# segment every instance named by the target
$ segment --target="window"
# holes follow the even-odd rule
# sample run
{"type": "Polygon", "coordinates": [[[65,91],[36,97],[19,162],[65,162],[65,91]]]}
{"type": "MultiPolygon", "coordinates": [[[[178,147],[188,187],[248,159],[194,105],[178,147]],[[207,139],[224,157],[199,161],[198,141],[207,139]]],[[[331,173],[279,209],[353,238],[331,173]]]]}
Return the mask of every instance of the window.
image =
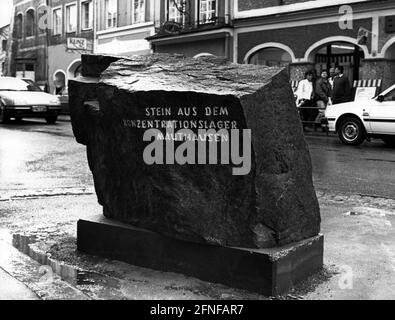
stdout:
{"type": "Polygon", "coordinates": [[[106,11],[105,9],[106,15],[106,28],[113,28],[117,26],[117,12],[118,0],[106,0],[106,11]]]}
{"type": "Polygon", "coordinates": [[[61,35],[62,33],[62,9],[60,8],[56,8],[58,9],[53,9],[53,34],[56,35],[61,35]]]}
{"type": "MultiPolygon", "coordinates": [[[[34,81],[35,79],[35,64],[33,63],[18,63],[16,66],[16,76],[17,78],[21,78],[30,79],[34,81]]],[[[24,80],[23,83],[24,81],[27,86],[27,84],[24,80]]]]}
{"type": "Polygon", "coordinates": [[[81,4],[82,18],[82,29],[92,29],[93,23],[93,5],[92,1],[86,1],[81,4]]]}
{"type": "Polygon", "coordinates": [[[25,64],[25,71],[34,71],[35,70],[34,65],[35,64],[25,64]]]}
{"type": "Polygon", "coordinates": [[[30,37],[34,35],[35,33],[35,12],[33,9],[29,9],[26,14],[26,23],[25,27],[26,29],[25,31],[26,37],[30,37]]]}
{"type": "Polygon", "coordinates": [[[184,15],[183,13],[185,9],[184,7],[185,5],[185,1],[183,0],[169,0],[168,7],[168,21],[173,21],[182,24],[183,22],[184,15]]]}
{"type": "Polygon", "coordinates": [[[23,16],[22,14],[18,14],[16,18],[15,27],[16,31],[15,32],[17,38],[22,38],[22,30],[23,20],[23,16]]]}
{"type": "Polygon", "coordinates": [[[71,4],[73,5],[66,6],[66,32],[70,33],[72,32],[76,32],[77,30],[77,8],[76,4],[71,4]]]}
{"type": "Polygon", "coordinates": [[[216,0],[200,0],[199,13],[200,13],[199,22],[204,24],[205,23],[215,22],[214,21],[216,17],[216,0]]]}
{"type": "Polygon", "coordinates": [[[133,4],[132,8],[133,12],[133,23],[138,23],[145,22],[145,0],[133,0],[133,4]]]}

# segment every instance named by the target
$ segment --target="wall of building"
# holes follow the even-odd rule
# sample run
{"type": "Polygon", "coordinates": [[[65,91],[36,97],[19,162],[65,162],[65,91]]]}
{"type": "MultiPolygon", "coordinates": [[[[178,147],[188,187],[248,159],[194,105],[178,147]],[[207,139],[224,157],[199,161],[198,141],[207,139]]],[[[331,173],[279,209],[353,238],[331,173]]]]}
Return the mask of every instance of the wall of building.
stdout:
{"type": "Polygon", "coordinates": [[[235,41],[234,46],[236,50],[235,62],[242,63],[248,62],[248,58],[257,51],[270,46],[280,48],[292,55],[292,63],[289,68],[291,80],[299,80],[303,78],[305,71],[316,67],[315,62],[315,55],[318,49],[322,48],[331,43],[340,42],[353,46],[358,45],[364,53],[364,59],[360,60],[359,79],[374,79],[379,78],[383,80],[383,88],[395,83],[395,76],[393,72],[395,57],[395,33],[386,31],[385,22],[387,17],[395,14],[395,2],[389,0],[341,1],[328,1],[324,0],[306,1],[283,1],[269,0],[245,1],[235,0],[238,7],[235,13],[235,41]],[[352,22],[352,28],[345,28],[340,25],[342,14],[339,6],[350,3],[353,15],[348,17],[352,22]],[[361,27],[369,31],[368,36],[365,43],[357,44],[358,31],[361,27]],[[324,6],[317,6],[318,2],[324,6]]]}
{"type": "Polygon", "coordinates": [[[56,92],[57,88],[60,90],[60,83],[54,81],[56,73],[63,73],[65,76],[65,81],[64,86],[67,86],[67,81],[74,78],[74,72],[69,72],[70,66],[74,63],[80,64],[81,54],[92,53],[94,48],[94,31],[95,9],[93,6],[93,0],[92,0],[92,27],[88,29],[84,29],[82,23],[82,11],[81,4],[86,0],[49,0],[50,8],[51,6],[50,16],[52,20],[53,9],[58,8],[62,8],[62,29],[61,34],[54,35],[53,28],[50,33],[48,52],[48,77],[49,89],[51,93],[56,92]],[[66,23],[66,7],[70,4],[76,4],[77,14],[77,23],[76,30],[72,32],[67,32],[66,23]],[[77,48],[73,45],[68,43],[69,39],[75,39],[79,41],[82,39],[83,46],[81,48],[77,48]]]}
{"type": "Polygon", "coordinates": [[[189,42],[177,43],[166,44],[160,45],[159,44],[155,45],[155,52],[160,53],[176,53],[183,54],[188,57],[193,57],[199,54],[206,53],[218,56],[225,56],[225,38],[219,38],[217,39],[205,40],[189,42]]]}
{"type": "Polygon", "coordinates": [[[154,34],[154,28],[153,23],[148,23],[144,25],[134,26],[121,30],[117,29],[98,34],[97,47],[96,53],[122,55],[143,55],[151,53],[151,47],[149,42],[144,39],[154,34]]]}
{"type": "Polygon", "coordinates": [[[66,51],[65,52],[64,45],[60,44],[61,45],[54,45],[49,47],[49,58],[48,60],[49,74],[50,92],[53,93],[55,92],[55,86],[54,82],[56,73],[61,72],[65,74],[65,78],[66,82],[70,79],[74,78],[73,69],[73,65],[75,66],[76,63],[79,64],[81,56],[80,52],[66,51]]]}
{"type": "MultiPolygon", "coordinates": [[[[186,12],[184,20],[185,25],[195,25],[199,23],[200,17],[198,16],[199,12],[199,6],[200,0],[185,0],[185,12],[186,12]]],[[[216,4],[217,8],[217,17],[221,19],[225,19],[225,17],[228,13],[226,8],[229,8],[229,4],[230,0],[217,0],[216,4]]],[[[170,0],[164,0],[160,2],[160,22],[163,23],[168,20],[168,5],[170,0]]]]}
{"type": "Polygon", "coordinates": [[[0,29],[0,76],[4,76],[7,72],[6,59],[7,57],[8,43],[10,28],[9,24],[8,25],[1,28],[0,29]]]}
{"type": "Polygon", "coordinates": [[[156,7],[160,10],[160,15],[155,16],[161,20],[156,22],[157,27],[157,34],[149,39],[151,40],[153,51],[163,53],[179,53],[191,57],[201,54],[210,54],[227,57],[232,60],[233,54],[233,46],[232,31],[230,17],[230,0],[218,0],[216,3],[216,14],[213,20],[208,23],[202,23],[199,14],[199,10],[200,0],[190,0],[186,1],[186,8],[187,14],[184,15],[183,22],[177,31],[170,32],[162,26],[169,20],[168,11],[168,6],[169,0],[159,2],[160,6],[156,7]]]}
{"type": "MultiPolygon", "coordinates": [[[[133,4],[132,0],[118,0],[118,8],[117,23],[117,27],[121,27],[128,26],[134,24],[132,13],[132,4],[133,4]]],[[[98,31],[107,30],[106,23],[106,4],[105,0],[98,1],[98,31]]],[[[154,0],[145,0],[145,22],[154,21],[154,0]]]]}
{"type": "Polygon", "coordinates": [[[46,63],[46,33],[39,29],[38,24],[38,19],[37,10],[45,1],[41,0],[23,1],[16,0],[14,3],[14,22],[16,22],[15,17],[21,14],[23,18],[22,22],[21,37],[18,37],[16,26],[15,24],[13,27],[10,50],[11,50],[10,73],[11,76],[16,76],[30,78],[36,81],[42,85],[45,84],[47,76],[46,63]],[[32,36],[27,36],[26,23],[26,14],[29,9],[33,9],[35,14],[35,22],[32,36]],[[30,66],[34,65],[34,71],[31,71],[30,66]]]}
{"type": "Polygon", "coordinates": [[[277,6],[281,5],[282,0],[245,0],[241,1],[238,1],[238,9],[241,11],[257,9],[265,8],[270,7],[277,6]]]}
{"type": "Polygon", "coordinates": [[[115,27],[108,27],[106,21],[106,1],[100,1],[98,5],[98,20],[97,45],[96,52],[104,54],[129,55],[143,55],[152,53],[150,43],[144,39],[155,34],[154,23],[154,9],[155,7],[154,0],[145,0],[145,21],[139,22],[133,21],[133,12],[132,8],[133,2],[130,0],[118,0],[118,6],[117,23],[115,27]]]}
{"type": "Polygon", "coordinates": [[[53,72],[59,69],[67,74],[67,69],[72,61],[79,59],[82,53],[93,52],[93,28],[89,30],[82,30],[81,21],[81,0],[48,0],[48,8],[45,0],[20,1],[14,0],[14,22],[12,48],[10,70],[12,76],[29,77],[36,81],[41,85],[45,84],[49,87],[51,92],[54,91],[53,72]],[[76,31],[68,33],[66,27],[66,4],[76,3],[77,12],[77,27],[76,31]],[[53,31],[53,8],[62,8],[62,19],[61,34],[55,35],[53,31]],[[32,36],[27,36],[26,23],[27,10],[33,9],[35,18],[34,31],[32,36]],[[68,38],[81,38],[86,40],[86,48],[78,51],[68,46],[68,38]],[[22,37],[17,36],[16,18],[20,13],[23,17],[22,30],[22,37]],[[27,66],[34,63],[34,77],[27,71],[21,71],[23,65],[27,66]]]}
{"type": "Polygon", "coordinates": [[[253,15],[270,14],[289,12],[314,8],[321,8],[340,5],[354,4],[359,3],[369,2],[373,2],[375,0],[233,0],[236,11],[236,16],[239,17],[243,16],[243,14],[239,15],[241,13],[251,11],[255,11],[253,15]]]}
{"type": "MultiPolygon", "coordinates": [[[[332,38],[332,40],[328,40],[328,43],[333,41],[336,36],[340,40],[342,36],[351,39],[356,39],[356,29],[348,30],[340,30],[337,22],[331,22],[333,23],[318,24],[310,25],[306,24],[302,26],[294,27],[284,27],[287,25],[278,25],[278,26],[273,33],[273,29],[257,31],[238,33],[238,37],[237,41],[238,45],[238,62],[242,64],[248,52],[256,46],[266,43],[277,43],[289,47],[294,54],[295,58],[304,59],[307,51],[311,46],[324,39],[332,38]]],[[[363,19],[361,20],[356,20],[355,23],[358,27],[363,27],[369,30],[372,28],[372,23],[371,19],[363,19]]],[[[371,45],[371,39],[368,39],[367,46],[369,49],[371,45]]]]}
{"type": "MultiPolygon", "coordinates": [[[[55,35],[51,31],[50,45],[57,45],[63,43],[67,43],[67,38],[72,37],[76,37],[88,39],[88,41],[90,46],[91,47],[87,49],[90,51],[92,50],[93,36],[93,24],[91,29],[87,30],[83,30],[81,23],[81,3],[85,2],[85,0],[49,0],[50,8],[55,8],[62,7],[62,24],[63,28],[61,35],[55,35]],[[76,3],[77,7],[77,32],[66,32],[66,6],[72,3],[76,3]]],[[[91,13],[94,14],[94,9],[91,13]]],[[[51,16],[52,18],[52,11],[51,16]]]]}

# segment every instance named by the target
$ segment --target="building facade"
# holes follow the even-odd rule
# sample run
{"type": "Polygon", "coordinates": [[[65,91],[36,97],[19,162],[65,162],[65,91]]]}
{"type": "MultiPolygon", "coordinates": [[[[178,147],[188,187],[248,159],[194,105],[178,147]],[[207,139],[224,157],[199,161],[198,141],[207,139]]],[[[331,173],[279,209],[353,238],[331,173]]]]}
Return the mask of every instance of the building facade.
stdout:
{"type": "Polygon", "coordinates": [[[105,54],[128,55],[143,55],[152,53],[150,43],[145,39],[155,34],[154,22],[155,10],[155,0],[103,0],[98,2],[98,19],[97,42],[96,52],[105,54]]]}
{"type": "Polygon", "coordinates": [[[51,92],[57,92],[80,73],[80,54],[90,52],[121,55],[146,54],[153,52],[180,53],[190,57],[213,55],[226,57],[233,62],[283,66],[288,68],[291,80],[301,80],[307,70],[314,69],[318,72],[335,64],[344,66],[346,73],[351,80],[371,79],[381,79],[384,89],[395,82],[395,0],[14,0],[15,9],[10,34],[8,73],[14,76],[33,79],[42,85],[48,85],[51,92]]]}
{"type": "Polygon", "coordinates": [[[14,0],[14,15],[12,23],[12,36],[10,48],[8,74],[15,77],[32,79],[52,93],[58,93],[64,89],[68,80],[78,76],[81,64],[80,59],[82,53],[93,53],[94,40],[94,0],[14,0]]]}
{"type": "Polygon", "coordinates": [[[343,65],[350,80],[373,79],[382,79],[384,89],[395,82],[395,1],[390,0],[211,0],[166,0],[157,2],[159,23],[155,36],[149,38],[155,52],[183,53],[190,57],[209,54],[227,57],[237,63],[248,63],[287,67],[292,80],[302,80],[306,70],[314,69],[318,72],[334,65],[343,65]]]}
{"type": "Polygon", "coordinates": [[[319,72],[336,64],[345,67],[345,72],[351,80],[372,79],[382,79],[384,89],[395,82],[395,1],[391,0],[309,0],[269,0],[263,1],[241,0],[235,0],[234,7],[234,45],[236,54],[233,61],[240,63],[251,63],[273,65],[289,65],[291,79],[296,80],[302,79],[305,71],[312,68],[319,72]]]}
{"type": "Polygon", "coordinates": [[[49,31],[48,52],[48,79],[51,93],[57,93],[67,86],[67,81],[77,77],[81,72],[81,54],[89,53],[93,53],[94,49],[95,8],[95,0],[48,0],[49,31]]]}
{"type": "Polygon", "coordinates": [[[43,5],[41,0],[24,1],[18,0],[14,0],[14,13],[11,24],[10,33],[10,51],[8,57],[9,62],[8,65],[7,75],[15,76],[21,78],[28,78],[36,81],[42,86],[46,85],[47,73],[47,65],[46,61],[47,49],[46,51],[47,35],[46,30],[39,30],[37,22],[37,12],[39,7],[43,5]]]}
{"type": "Polygon", "coordinates": [[[10,53],[8,58],[10,62],[7,74],[21,78],[28,78],[33,80],[43,87],[47,87],[48,91],[52,93],[60,93],[67,85],[67,81],[80,75],[81,63],[81,54],[88,53],[94,53],[125,55],[138,54],[148,54],[152,52],[150,43],[145,39],[155,34],[154,22],[155,10],[155,0],[145,0],[14,0],[14,15],[12,25],[12,35],[10,53]]]}
{"type": "Polygon", "coordinates": [[[0,76],[2,76],[7,73],[6,72],[6,68],[7,68],[6,64],[6,60],[8,49],[9,29],[10,25],[6,25],[1,27],[0,28],[0,41],[1,45],[0,56],[0,76]]]}
{"type": "Polygon", "coordinates": [[[155,18],[156,34],[149,39],[155,52],[176,53],[181,53],[191,57],[195,57],[203,55],[210,55],[222,56],[232,59],[233,51],[232,4],[230,0],[165,0],[161,1],[156,1],[156,14],[155,18]]]}

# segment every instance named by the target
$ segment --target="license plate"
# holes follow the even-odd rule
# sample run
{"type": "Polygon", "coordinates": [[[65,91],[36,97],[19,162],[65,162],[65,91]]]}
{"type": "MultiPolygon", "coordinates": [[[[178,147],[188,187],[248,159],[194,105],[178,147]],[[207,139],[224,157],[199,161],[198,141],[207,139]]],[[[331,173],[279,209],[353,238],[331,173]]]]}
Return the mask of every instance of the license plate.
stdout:
{"type": "Polygon", "coordinates": [[[32,106],[32,111],[35,112],[45,112],[47,111],[47,107],[45,106],[32,106]]]}

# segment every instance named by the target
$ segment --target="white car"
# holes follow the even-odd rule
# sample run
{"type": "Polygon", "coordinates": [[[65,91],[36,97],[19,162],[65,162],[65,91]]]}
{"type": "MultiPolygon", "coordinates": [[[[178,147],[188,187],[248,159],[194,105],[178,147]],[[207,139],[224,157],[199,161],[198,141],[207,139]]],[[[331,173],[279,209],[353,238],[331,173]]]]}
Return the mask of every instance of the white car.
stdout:
{"type": "Polygon", "coordinates": [[[338,132],[339,137],[342,142],[347,145],[358,145],[370,138],[381,138],[385,143],[395,145],[395,84],[374,98],[369,100],[357,101],[327,106],[325,116],[328,122],[329,131],[334,132],[338,132]]]}
{"type": "Polygon", "coordinates": [[[56,96],[43,92],[33,84],[20,79],[9,77],[0,77],[0,123],[7,123],[11,118],[15,118],[17,121],[23,118],[45,118],[48,124],[52,124],[56,122],[61,109],[61,105],[59,100],[56,96]]]}

